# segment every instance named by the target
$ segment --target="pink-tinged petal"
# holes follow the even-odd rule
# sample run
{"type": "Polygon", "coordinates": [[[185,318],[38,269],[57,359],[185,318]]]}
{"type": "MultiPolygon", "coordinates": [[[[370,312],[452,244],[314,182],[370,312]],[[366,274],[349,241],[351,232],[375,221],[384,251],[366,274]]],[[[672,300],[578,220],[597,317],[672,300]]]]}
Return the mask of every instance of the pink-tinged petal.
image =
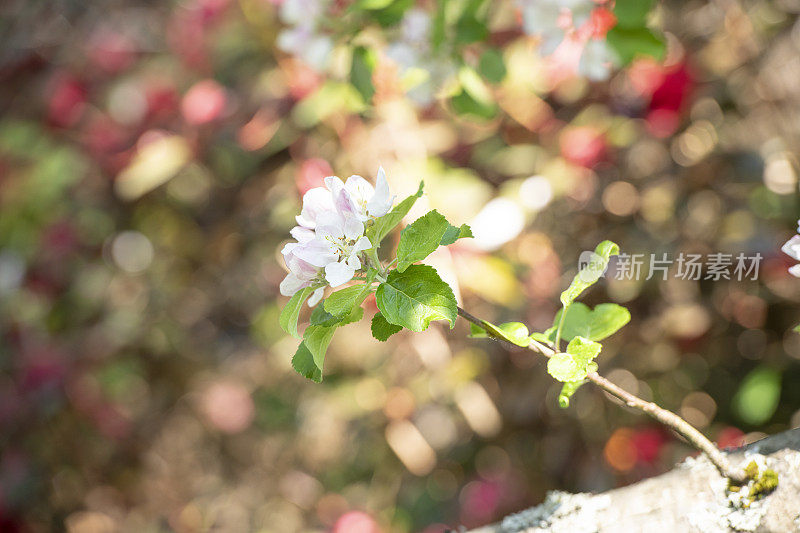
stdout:
{"type": "Polygon", "coordinates": [[[308,307],[314,307],[321,300],[324,294],[324,288],[320,288],[313,292],[308,301],[308,307]]]}
{"type": "Polygon", "coordinates": [[[378,171],[376,182],[375,192],[367,204],[367,208],[369,215],[376,217],[382,216],[388,213],[392,206],[395,197],[391,195],[384,169],[381,166],[378,171]]]}
{"type": "Polygon", "coordinates": [[[297,248],[293,251],[293,255],[302,260],[316,267],[324,267],[330,263],[338,260],[338,256],[325,241],[315,240],[307,243],[297,248]]]}
{"type": "Polygon", "coordinates": [[[344,222],[343,231],[345,237],[350,240],[355,240],[360,238],[364,233],[364,227],[363,223],[359,220],[353,217],[347,217],[344,222]]]}
{"type": "Polygon", "coordinates": [[[366,236],[362,236],[353,246],[351,253],[356,253],[370,249],[372,245],[368,238],[366,236]]]}
{"type": "Polygon", "coordinates": [[[342,188],[338,192],[334,194],[334,204],[336,209],[342,216],[349,217],[357,217],[361,215],[360,211],[355,201],[346,189],[342,188]]]}
{"type": "Polygon", "coordinates": [[[289,254],[291,254],[293,250],[297,248],[300,244],[298,243],[292,242],[288,242],[283,248],[281,252],[285,259],[289,254]]]}
{"type": "Polygon", "coordinates": [[[313,230],[317,223],[317,219],[324,213],[334,210],[334,204],[331,192],[322,187],[318,187],[308,190],[303,197],[303,205],[301,213],[296,219],[299,225],[313,230]]]}
{"type": "Polygon", "coordinates": [[[327,280],[331,287],[336,287],[345,283],[351,280],[355,273],[355,269],[348,266],[345,262],[340,263],[330,263],[325,268],[325,279],[327,280]]]}
{"type": "Polygon", "coordinates": [[[800,264],[798,264],[791,267],[788,269],[789,273],[794,276],[800,278],[800,264]]]}
{"type": "Polygon", "coordinates": [[[331,192],[333,196],[337,195],[345,186],[344,182],[336,176],[329,176],[324,178],[324,183],[326,188],[331,192]]]}
{"type": "Polygon", "coordinates": [[[800,233],[800,219],[798,219],[797,223],[798,225],[797,232],[800,233]]]}
{"type": "Polygon", "coordinates": [[[292,273],[289,273],[280,284],[280,293],[284,296],[293,296],[297,292],[303,288],[309,286],[311,282],[309,281],[302,280],[292,273]]]}
{"type": "Polygon", "coordinates": [[[318,268],[299,258],[293,254],[286,256],[286,264],[289,271],[302,280],[312,280],[317,276],[318,268]]]}
{"type": "Polygon", "coordinates": [[[784,253],[790,256],[796,260],[800,261],[800,235],[794,235],[790,240],[785,243],[781,249],[784,253]]]}
{"type": "Polygon", "coordinates": [[[289,231],[291,236],[297,240],[299,244],[302,244],[310,241],[314,239],[315,235],[314,231],[305,227],[298,226],[289,231]]]}

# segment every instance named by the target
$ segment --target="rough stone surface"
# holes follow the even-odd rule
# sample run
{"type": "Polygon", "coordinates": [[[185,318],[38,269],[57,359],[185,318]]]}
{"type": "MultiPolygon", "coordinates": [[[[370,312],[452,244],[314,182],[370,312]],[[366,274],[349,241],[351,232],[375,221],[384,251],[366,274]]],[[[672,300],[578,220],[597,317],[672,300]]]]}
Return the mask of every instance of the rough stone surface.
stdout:
{"type": "Polygon", "coordinates": [[[759,441],[728,454],[733,463],[744,465],[755,459],[761,469],[770,468],[779,474],[779,485],[775,491],[745,508],[736,504],[741,495],[726,493],[727,482],[704,456],[688,459],[668,473],[621,488],[598,494],[574,494],[552,491],[540,505],[506,517],[501,523],[475,530],[471,533],[532,533],[537,532],[606,533],[647,531],[714,533],[740,531],[759,533],[773,533],[800,532],[800,429],[794,429],[759,441]]]}

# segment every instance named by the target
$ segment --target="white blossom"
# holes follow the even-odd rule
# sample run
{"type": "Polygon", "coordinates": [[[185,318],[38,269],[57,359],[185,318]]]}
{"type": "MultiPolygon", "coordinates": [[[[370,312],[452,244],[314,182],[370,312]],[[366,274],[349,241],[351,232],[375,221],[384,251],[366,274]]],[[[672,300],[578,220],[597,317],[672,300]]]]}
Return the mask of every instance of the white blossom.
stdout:
{"type": "MultiPolygon", "coordinates": [[[[365,234],[365,223],[388,213],[395,199],[390,192],[384,169],[379,168],[375,188],[361,176],[352,176],[345,182],[333,175],[324,179],[325,187],[314,188],[305,193],[301,213],[296,218],[298,225],[290,232],[297,242],[288,243],[282,251],[289,273],[281,284],[281,293],[289,296],[306,287],[325,284],[336,287],[350,281],[358,271],[363,269],[362,254],[372,248],[372,244],[365,234]]],[[[323,295],[320,287],[309,301],[309,305],[315,305],[323,295]]]]}
{"type": "MultiPolygon", "coordinates": [[[[300,258],[297,254],[308,243],[289,243],[284,246],[282,251],[289,273],[280,284],[280,291],[283,296],[291,296],[300,290],[320,282],[321,274],[321,270],[300,258]]],[[[322,297],[324,290],[320,286],[312,295],[309,299],[308,304],[310,306],[316,305],[322,297]]]]}
{"type": "MultiPolygon", "coordinates": [[[[800,261],[800,220],[798,220],[798,227],[797,229],[798,235],[795,235],[784,244],[781,249],[785,253],[797,261],[800,261]]],[[[800,263],[788,269],[789,273],[796,277],[800,278],[800,263]]]]}

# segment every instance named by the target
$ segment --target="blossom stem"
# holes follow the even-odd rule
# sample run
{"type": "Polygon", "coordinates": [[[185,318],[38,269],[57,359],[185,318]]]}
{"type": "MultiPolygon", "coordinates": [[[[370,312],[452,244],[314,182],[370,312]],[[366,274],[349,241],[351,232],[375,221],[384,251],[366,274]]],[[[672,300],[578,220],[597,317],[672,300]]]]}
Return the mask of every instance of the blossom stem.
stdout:
{"type": "MultiPolygon", "coordinates": [[[[737,485],[741,485],[747,482],[747,476],[742,468],[735,468],[719,448],[692,425],[678,415],[655,404],[644,400],[616,385],[596,372],[587,375],[587,379],[612,396],[622,401],[625,405],[643,412],[671,429],[683,437],[692,445],[707,456],[723,477],[727,478],[737,485]]],[[[557,352],[539,342],[532,340],[528,349],[549,358],[557,352]]],[[[461,317],[474,324],[483,328],[483,321],[458,306],[458,313],[461,317]]],[[[517,347],[503,339],[492,335],[491,331],[486,330],[489,336],[498,341],[506,343],[510,346],[517,347]]]]}
{"type": "Polygon", "coordinates": [[[371,248],[365,252],[372,265],[373,269],[374,268],[380,272],[382,271],[381,263],[378,257],[376,248],[371,248]]]}
{"type": "Polygon", "coordinates": [[[561,315],[557,329],[554,344],[557,351],[561,351],[561,338],[562,330],[564,325],[568,307],[568,305],[563,306],[561,315]]]}

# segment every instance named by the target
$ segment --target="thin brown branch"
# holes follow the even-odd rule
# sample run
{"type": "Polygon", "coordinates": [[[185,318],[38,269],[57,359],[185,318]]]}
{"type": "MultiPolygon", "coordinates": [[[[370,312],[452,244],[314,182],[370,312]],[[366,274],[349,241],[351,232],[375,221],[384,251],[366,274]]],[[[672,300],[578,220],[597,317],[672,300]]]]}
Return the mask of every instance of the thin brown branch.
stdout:
{"type": "MultiPolygon", "coordinates": [[[[746,483],[747,477],[743,470],[735,468],[721,451],[706,437],[698,430],[678,415],[651,402],[646,401],[623,389],[595,372],[588,374],[587,379],[611,395],[619,399],[627,406],[641,411],[673,430],[682,436],[691,444],[706,455],[722,475],[738,485],[746,483]]],[[[528,349],[550,358],[555,353],[553,349],[540,343],[533,341],[528,349]]],[[[483,321],[458,306],[458,314],[468,321],[483,328],[483,321]]],[[[503,339],[488,333],[494,339],[515,346],[503,339]]]]}

